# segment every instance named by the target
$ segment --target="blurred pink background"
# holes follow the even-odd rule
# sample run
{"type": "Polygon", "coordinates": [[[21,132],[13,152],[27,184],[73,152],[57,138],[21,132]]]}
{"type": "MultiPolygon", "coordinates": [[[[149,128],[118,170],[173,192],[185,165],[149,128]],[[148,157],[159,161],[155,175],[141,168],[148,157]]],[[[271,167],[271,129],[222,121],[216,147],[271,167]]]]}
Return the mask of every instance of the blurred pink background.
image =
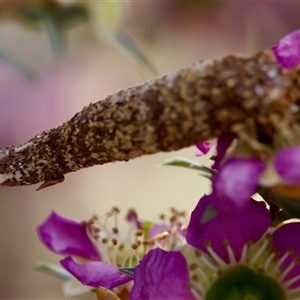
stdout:
{"type": "MultiPolygon", "coordinates": [[[[117,206],[124,212],[130,207],[135,207],[141,217],[153,220],[173,206],[181,210],[191,211],[202,194],[209,191],[209,183],[192,171],[167,167],[157,167],[163,160],[173,156],[183,156],[193,159],[196,148],[192,147],[175,153],[165,153],[144,157],[128,162],[95,167],[67,175],[64,183],[36,192],[34,187],[0,188],[0,242],[0,299],[63,299],[60,280],[33,270],[34,261],[58,262],[59,257],[51,253],[40,243],[36,234],[36,228],[53,209],[60,214],[78,221],[88,219],[93,213],[103,217],[112,205],[117,206]]],[[[0,59],[0,146],[17,145],[25,142],[39,132],[61,124],[84,106],[102,99],[111,94],[144,81],[137,69],[116,47],[100,38],[95,25],[84,23],[69,29],[67,36],[67,54],[59,60],[50,63],[49,45],[44,32],[33,30],[12,18],[0,20],[0,46],[37,74],[35,79],[28,78],[13,65],[0,59]]],[[[212,58],[232,53],[250,54],[273,45],[284,35],[300,27],[298,14],[300,3],[290,3],[266,1],[262,3],[251,1],[237,2],[177,1],[129,2],[127,20],[124,28],[141,48],[158,71],[158,75],[173,71],[197,60],[212,58]]]]}

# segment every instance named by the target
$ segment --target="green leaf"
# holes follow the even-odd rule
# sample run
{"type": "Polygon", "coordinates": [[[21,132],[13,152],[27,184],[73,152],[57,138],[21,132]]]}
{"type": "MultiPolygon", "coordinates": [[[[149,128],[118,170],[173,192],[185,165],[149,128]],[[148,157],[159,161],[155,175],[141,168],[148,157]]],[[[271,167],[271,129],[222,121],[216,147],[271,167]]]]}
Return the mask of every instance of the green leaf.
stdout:
{"type": "Polygon", "coordinates": [[[214,175],[205,173],[201,172],[203,173],[199,173],[200,176],[210,180],[211,180],[213,176],[214,175]]]}
{"type": "MultiPolygon", "coordinates": [[[[182,167],[186,168],[203,172],[205,174],[209,174],[207,175],[211,176],[215,174],[215,171],[199,163],[183,157],[176,157],[168,159],[161,163],[162,166],[175,166],[182,167]]],[[[201,176],[205,176],[202,174],[201,172],[201,176]]]]}
{"type": "Polygon", "coordinates": [[[50,263],[39,261],[37,262],[36,262],[34,266],[34,270],[49,274],[65,281],[66,280],[68,280],[72,278],[72,275],[62,267],[61,266],[50,263]]]}
{"type": "Polygon", "coordinates": [[[125,268],[119,268],[119,271],[126,274],[132,276],[133,278],[134,274],[134,268],[129,268],[123,267],[125,268]]]}

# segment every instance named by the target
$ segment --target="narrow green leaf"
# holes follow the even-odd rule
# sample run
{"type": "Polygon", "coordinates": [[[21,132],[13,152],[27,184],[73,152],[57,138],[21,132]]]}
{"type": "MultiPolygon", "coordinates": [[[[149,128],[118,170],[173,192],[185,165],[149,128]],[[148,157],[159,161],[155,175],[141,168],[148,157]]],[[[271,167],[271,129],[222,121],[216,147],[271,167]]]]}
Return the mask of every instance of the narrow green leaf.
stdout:
{"type": "Polygon", "coordinates": [[[205,178],[211,180],[213,176],[212,174],[204,173],[199,173],[200,176],[205,178]]]}
{"type": "Polygon", "coordinates": [[[133,277],[134,275],[134,268],[131,268],[125,267],[123,268],[119,268],[119,271],[123,273],[124,273],[133,277]]]}
{"type": "Polygon", "coordinates": [[[72,278],[72,275],[62,267],[61,266],[50,263],[38,261],[39,262],[36,262],[34,266],[34,270],[49,274],[60,279],[64,280],[68,280],[72,278]]]}
{"type": "Polygon", "coordinates": [[[206,173],[204,174],[208,174],[211,176],[215,174],[215,171],[199,163],[183,157],[175,157],[166,160],[161,163],[162,166],[175,166],[182,167],[194,170],[196,170],[206,173]]]}

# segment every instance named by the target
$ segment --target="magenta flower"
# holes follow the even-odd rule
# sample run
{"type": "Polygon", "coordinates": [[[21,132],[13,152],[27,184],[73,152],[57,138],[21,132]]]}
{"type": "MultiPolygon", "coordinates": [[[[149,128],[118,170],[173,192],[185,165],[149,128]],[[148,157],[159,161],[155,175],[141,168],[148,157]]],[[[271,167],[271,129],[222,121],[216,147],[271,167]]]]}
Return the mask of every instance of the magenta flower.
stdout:
{"type": "Polygon", "coordinates": [[[64,255],[67,257],[60,261],[61,265],[83,284],[93,287],[98,287],[100,286],[109,289],[122,285],[132,280],[132,277],[120,272],[116,266],[102,261],[105,257],[96,247],[96,242],[89,233],[89,228],[86,224],[77,222],[64,218],[53,212],[52,213],[45,222],[38,227],[38,233],[41,241],[51,250],[55,253],[64,255]],[[75,260],[82,261],[78,264],[75,260]]]}
{"type": "Polygon", "coordinates": [[[197,145],[196,145],[198,149],[196,153],[196,156],[202,156],[208,153],[214,146],[214,144],[209,142],[199,142],[201,143],[197,143],[197,145]]]}
{"type": "Polygon", "coordinates": [[[272,49],[276,57],[278,63],[285,68],[290,69],[295,67],[299,64],[300,60],[300,30],[296,30],[282,38],[277,45],[275,45],[272,49]]]}
{"type": "Polygon", "coordinates": [[[264,203],[255,201],[250,198],[242,209],[230,211],[228,207],[228,198],[221,199],[212,194],[202,197],[193,212],[187,231],[187,244],[170,252],[165,252],[158,249],[151,251],[143,258],[135,269],[134,278],[134,284],[131,294],[131,300],[162,299],[206,299],[219,300],[262,299],[295,300],[300,298],[300,266],[297,262],[300,255],[299,239],[300,235],[300,223],[292,223],[284,225],[275,230],[270,225],[270,214],[264,203]]]}
{"type": "Polygon", "coordinates": [[[300,247],[299,240],[300,224],[298,221],[293,223],[289,223],[282,226],[277,229],[273,234],[273,247],[281,252],[279,257],[282,258],[285,256],[287,256],[283,262],[282,265],[283,268],[291,271],[283,273],[280,277],[284,278],[284,281],[289,283],[291,288],[300,291],[300,266],[299,262],[300,254],[300,247]]]}
{"type": "Polygon", "coordinates": [[[161,249],[154,249],[148,253],[134,270],[134,278],[135,282],[131,294],[131,300],[154,300],[158,299],[173,300],[194,300],[195,298],[189,288],[189,281],[190,283],[188,268],[185,258],[179,251],[173,251],[167,252],[161,249]]]}
{"type": "Polygon", "coordinates": [[[219,198],[213,194],[203,196],[192,213],[186,236],[187,242],[194,247],[206,252],[206,242],[210,241],[211,246],[217,254],[223,258],[228,263],[230,259],[228,253],[221,241],[227,241],[230,245],[237,260],[240,259],[243,247],[246,241],[257,242],[266,231],[270,224],[270,214],[266,207],[265,203],[254,201],[249,197],[242,208],[237,209],[225,198],[219,198]],[[253,216],[255,216],[255,222],[253,222],[253,216]]]}
{"type": "Polygon", "coordinates": [[[270,157],[264,157],[264,160],[258,158],[249,146],[245,145],[239,141],[232,142],[238,137],[228,135],[218,139],[217,148],[217,153],[213,166],[218,172],[212,178],[212,188],[215,195],[220,195],[229,199],[232,203],[231,209],[233,207],[237,208],[244,205],[244,201],[247,201],[249,197],[256,193],[259,187],[270,188],[284,186],[300,186],[300,146],[295,146],[275,151],[269,148],[270,157]]]}
{"type": "Polygon", "coordinates": [[[100,255],[96,247],[87,234],[86,226],[82,223],[75,222],[75,221],[64,218],[60,216],[56,213],[52,212],[48,218],[38,228],[38,232],[42,242],[51,250],[55,253],[63,255],[72,256],[76,256],[92,260],[100,260],[100,255]]]}
{"type": "Polygon", "coordinates": [[[120,271],[120,268],[130,269],[136,266],[139,260],[146,254],[149,249],[159,247],[168,251],[179,245],[185,243],[185,228],[182,222],[185,213],[172,209],[171,219],[167,222],[165,214],[161,216],[161,223],[154,223],[147,221],[141,221],[134,210],[129,210],[125,218],[129,224],[128,234],[124,236],[120,235],[117,225],[117,216],[119,212],[118,208],[114,208],[106,216],[114,218],[114,226],[112,230],[108,230],[106,225],[98,226],[96,216],[86,222],[76,222],[60,216],[54,212],[38,227],[38,233],[41,241],[53,252],[65,256],[60,262],[61,266],[70,273],[73,277],[67,288],[64,288],[66,295],[77,295],[88,291],[94,289],[103,291],[103,289],[113,290],[116,295],[122,299],[128,295],[132,286],[133,275],[128,275],[120,271]],[[77,285],[79,282],[85,286],[77,285]]]}
{"type": "Polygon", "coordinates": [[[278,152],[275,157],[274,162],[274,167],[277,172],[284,182],[294,185],[299,185],[300,183],[300,146],[295,146],[297,147],[292,147],[278,151],[278,152]]]}
{"type": "Polygon", "coordinates": [[[120,272],[117,267],[100,261],[90,261],[83,264],[76,263],[72,258],[68,256],[64,259],[60,261],[61,265],[81,282],[82,284],[97,288],[98,286],[104,287],[108,289],[112,289],[128,282],[132,280],[132,277],[120,272]]]}
{"type": "Polygon", "coordinates": [[[221,165],[228,148],[236,137],[236,135],[235,134],[228,133],[230,134],[225,134],[219,137],[217,141],[216,152],[217,150],[217,155],[214,160],[214,165],[213,163],[212,168],[217,170],[219,169],[221,165]]]}
{"type": "Polygon", "coordinates": [[[298,194],[295,189],[287,192],[285,187],[295,187],[300,186],[300,146],[295,146],[275,151],[270,149],[270,156],[263,160],[255,156],[255,154],[251,157],[248,152],[246,158],[239,154],[241,151],[237,145],[232,151],[234,153],[224,153],[225,147],[221,148],[221,156],[218,151],[216,158],[218,171],[212,178],[212,188],[215,195],[228,198],[232,203],[231,208],[237,209],[241,206],[252,196],[257,192],[259,187],[267,188],[271,191],[276,189],[276,193],[280,193],[283,201],[285,201],[284,197],[288,196],[297,198],[298,194]],[[222,155],[223,159],[219,159],[222,155]]]}
{"type": "Polygon", "coordinates": [[[213,177],[212,181],[212,185],[214,193],[217,197],[222,198],[227,198],[231,202],[230,211],[235,210],[244,205],[249,199],[256,191],[257,189],[260,176],[265,169],[265,165],[261,160],[254,158],[229,158],[226,162],[221,168],[220,166],[219,172],[213,177]]]}

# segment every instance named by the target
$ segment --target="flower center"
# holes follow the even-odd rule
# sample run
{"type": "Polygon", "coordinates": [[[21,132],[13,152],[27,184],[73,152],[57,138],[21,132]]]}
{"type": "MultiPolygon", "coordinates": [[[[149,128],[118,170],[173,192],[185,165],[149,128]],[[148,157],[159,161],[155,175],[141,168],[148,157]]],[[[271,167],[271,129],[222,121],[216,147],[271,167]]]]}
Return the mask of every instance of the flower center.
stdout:
{"type": "Polygon", "coordinates": [[[300,287],[296,284],[300,279],[300,275],[298,271],[294,269],[300,260],[295,257],[291,257],[292,249],[279,256],[271,244],[271,239],[274,229],[270,228],[264,236],[256,244],[245,243],[240,259],[236,261],[233,251],[228,242],[224,243],[229,256],[229,262],[225,262],[212,248],[209,242],[207,245],[207,254],[187,244],[179,249],[187,261],[191,282],[191,290],[197,299],[216,300],[214,299],[235,300],[274,300],[300,300],[300,287]]]}
{"type": "Polygon", "coordinates": [[[160,214],[160,222],[156,223],[148,221],[143,221],[139,219],[137,213],[132,209],[129,210],[125,218],[128,223],[128,232],[124,235],[119,229],[118,223],[118,218],[120,211],[117,207],[113,207],[106,215],[104,224],[98,223],[98,217],[95,215],[89,220],[85,222],[87,232],[97,247],[101,256],[101,260],[113,265],[124,268],[130,268],[135,267],[140,259],[150,250],[158,247],[168,251],[178,246],[186,243],[185,237],[186,223],[184,212],[180,212],[173,208],[171,210],[171,216],[169,220],[165,214],[160,214]],[[113,227],[108,226],[108,221],[112,219],[113,223],[113,227]]]}
{"type": "Polygon", "coordinates": [[[276,280],[271,277],[265,275],[259,274],[245,266],[238,266],[238,267],[229,269],[223,273],[222,277],[215,281],[207,292],[205,299],[208,300],[217,300],[221,299],[226,300],[266,300],[264,299],[273,300],[286,300],[287,298],[284,291],[276,280]]]}

